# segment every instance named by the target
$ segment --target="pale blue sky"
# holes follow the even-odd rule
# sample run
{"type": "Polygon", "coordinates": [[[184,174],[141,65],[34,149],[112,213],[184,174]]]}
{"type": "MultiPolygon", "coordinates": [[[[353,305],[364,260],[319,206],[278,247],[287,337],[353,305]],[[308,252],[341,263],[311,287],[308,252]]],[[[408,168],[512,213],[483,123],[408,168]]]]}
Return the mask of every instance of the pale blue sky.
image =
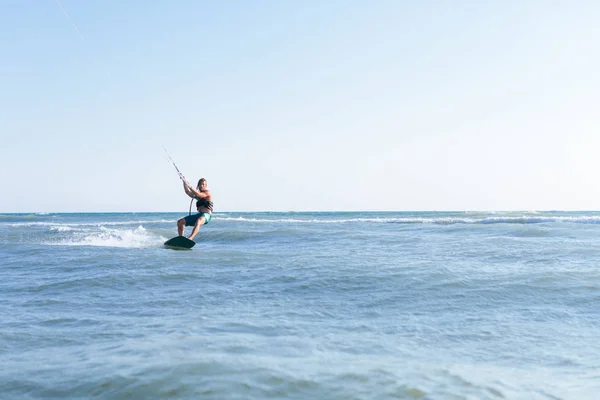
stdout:
{"type": "Polygon", "coordinates": [[[186,211],[189,204],[175,172],[163,157],[163,143],[191,182],[206,176],[215,199],[216,211],[401,210],[499,210],[600,209],[600,187],[597,176],[600,169],[600,1],[347,1],[152,1],[114,0],[92,1],[60,0],[79,33],[55,0],[0,0],[0,176],[2,183],[0,212],[186,211]]]}

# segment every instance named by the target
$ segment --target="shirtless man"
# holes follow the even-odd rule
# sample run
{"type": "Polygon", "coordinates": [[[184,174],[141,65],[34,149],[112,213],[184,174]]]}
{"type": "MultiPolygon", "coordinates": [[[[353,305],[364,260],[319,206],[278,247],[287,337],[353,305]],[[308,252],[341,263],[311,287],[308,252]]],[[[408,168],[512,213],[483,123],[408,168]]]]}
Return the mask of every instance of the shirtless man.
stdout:
{"type": "Polygon", "coordinates": [[[184,236],[184,226],[194,226],[193,230],[188,238],[192,240],[198,232],[201,226],[209,223],[212,219],[213,205],[211,193],[207,188],[207,182],[205,178],[201,178],[198,182],[197,188],[195,189],[186,181],[183,182],[183,186],[186,194],[193,199],[197,200],[196,202],[196,206],[198,213],[193,215],[189,215],[177,221],[178,232],[179,236],[184,236]]]}

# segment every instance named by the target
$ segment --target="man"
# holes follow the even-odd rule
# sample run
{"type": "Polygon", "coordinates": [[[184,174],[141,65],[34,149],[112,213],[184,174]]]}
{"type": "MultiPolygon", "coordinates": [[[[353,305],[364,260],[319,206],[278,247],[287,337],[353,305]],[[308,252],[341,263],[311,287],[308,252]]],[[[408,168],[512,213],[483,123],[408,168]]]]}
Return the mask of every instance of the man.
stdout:
{"type": "Polygon", "coordinates": [[[194,226],[192,232],[188,238],[192,240],[198,232],[201,226],[209,223],[212,218],[213,205],[211,193],[207,188],[207,182],[205,178],[201,178],[198,182],[197,188],[195,190],[187,181],[183,181],[184,192],[191,198],[196,200],[196,208],[198,213],[193,215],[189,215],[177,221],[178,232],[179,236],[184,236],[184,226],[194,226]]]}

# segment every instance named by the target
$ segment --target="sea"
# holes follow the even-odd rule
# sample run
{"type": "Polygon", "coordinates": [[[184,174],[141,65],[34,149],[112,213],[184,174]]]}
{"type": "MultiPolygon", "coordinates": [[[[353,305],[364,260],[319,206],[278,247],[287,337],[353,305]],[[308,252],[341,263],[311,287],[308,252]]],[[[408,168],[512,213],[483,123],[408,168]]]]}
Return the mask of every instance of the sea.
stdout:
{"type": "Polygon", "coordinates": [[[192,250],[171,250],[162,244],[176,234],[176,220],[188,213],[66,213],[0,214],[0,399],[507,399],[600,399],[600,212],[218,212],[196,237],[192,250]]]}

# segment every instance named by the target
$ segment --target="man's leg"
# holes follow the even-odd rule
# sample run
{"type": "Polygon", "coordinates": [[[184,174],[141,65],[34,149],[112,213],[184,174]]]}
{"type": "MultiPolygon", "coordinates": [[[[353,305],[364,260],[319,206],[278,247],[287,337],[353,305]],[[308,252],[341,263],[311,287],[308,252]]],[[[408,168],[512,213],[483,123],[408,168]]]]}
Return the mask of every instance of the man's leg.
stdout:
{"type": "Polygon", "coordinates": [[[178,234],[179,236],[183,236],[184,234],[185,220],[186,219],[182,218],[177,221],[178,234]]]}
{"type": "Polygon", "coordinates": [[[192,232],[188,238],[191,240],[193,239],[198,232],[200,228],[200,226],[204,224],[205,222],[205,217],[203,216],[199,218],[198,218],[192,232]]]}

